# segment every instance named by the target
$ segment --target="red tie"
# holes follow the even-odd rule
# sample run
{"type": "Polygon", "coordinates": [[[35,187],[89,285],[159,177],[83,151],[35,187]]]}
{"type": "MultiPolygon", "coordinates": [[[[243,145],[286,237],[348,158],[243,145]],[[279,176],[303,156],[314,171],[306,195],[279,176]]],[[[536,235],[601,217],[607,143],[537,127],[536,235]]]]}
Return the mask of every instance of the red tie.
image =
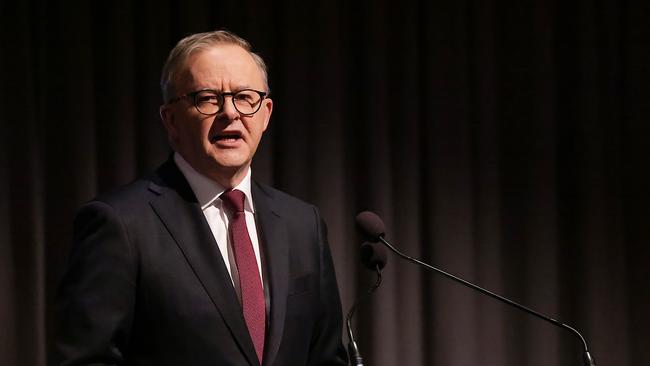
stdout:
{"type": "Polygon", "coordinates": [[[247,228],[244,210],[245,194],[237,189],[224,192],[220,197],[225,206],[232,214],[229,223],[229,232],[239,276],[243,314],[260,363],[262,363],[265,333],[265,299],[259,271],[252,243],[247,228]]]}

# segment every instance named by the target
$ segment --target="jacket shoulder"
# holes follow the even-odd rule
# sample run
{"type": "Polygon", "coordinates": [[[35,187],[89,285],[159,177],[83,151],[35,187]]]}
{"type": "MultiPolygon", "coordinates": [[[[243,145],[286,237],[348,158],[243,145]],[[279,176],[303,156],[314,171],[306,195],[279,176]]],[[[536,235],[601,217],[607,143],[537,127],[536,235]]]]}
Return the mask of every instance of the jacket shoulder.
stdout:
{"type": "Polygon", "coordinates": [[[317,208],[312,204],[285,192],[262,183],[254,181],[254,186],[257,186],[258,190],[254,190],[254,199],[256,199],[255,193],[260,193],[272,202],[273,206],[279,208],[292,211],[299,210],[297,211],[307,210],[312,211],[317,208]]]}
{"type": "Polygon", "coordinates": [[[159,195],[152,189],[153,182],[148,179],[139,179],[137,180],[125,185],[117,187],[109,191],[100,194],[89,202],[102,202],[116,209],[125,209],[130,207],[134,207],[149,203],[154,198],[159,195]]]}

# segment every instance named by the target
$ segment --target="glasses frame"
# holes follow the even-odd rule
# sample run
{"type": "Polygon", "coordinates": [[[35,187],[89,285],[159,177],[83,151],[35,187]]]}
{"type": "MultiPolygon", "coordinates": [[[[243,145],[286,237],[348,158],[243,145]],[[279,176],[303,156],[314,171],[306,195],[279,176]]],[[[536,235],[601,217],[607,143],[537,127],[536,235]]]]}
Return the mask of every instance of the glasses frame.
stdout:
{"type": "Polygon", "coordinates": [[[237,112],[244,116],[252,116],[260,110],[263,100],[269,96],[269,92],[264,92],[257,90],[248,88],[229,92],[220,92],[213,89],[208,89],[206,88],[184,94],[171,99],[164,104],[169,105],[175,103],[183,99],[190,98],[196,110],[203,115],[213,116],[221,112],[225,103],[225,97],[229,95],[233,106],[237,112]],[[257,103],[257,107],[252,113],[244,113],[239,110],[235,102],[234,96],[239,93],[246,91],[256,92],[260,97],[260,101],[257,103]],[[198,94],[207,91],[212,92],[217,95],[221,102],[221,105],[215,113],[208,114],[203,112],[199,109],[196,97],[198,94]]]}

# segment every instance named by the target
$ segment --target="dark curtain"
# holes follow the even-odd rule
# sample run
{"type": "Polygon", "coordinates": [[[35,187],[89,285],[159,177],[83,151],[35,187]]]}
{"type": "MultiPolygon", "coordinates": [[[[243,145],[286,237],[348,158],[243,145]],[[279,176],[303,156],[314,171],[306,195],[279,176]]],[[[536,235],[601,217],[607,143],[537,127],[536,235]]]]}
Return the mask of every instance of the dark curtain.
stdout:
{"type": "MultiPolygon", "coordinates": [[[[374,280],[371,273],[359,267],[353,218],[358,211],[372,208],[384,218],[389,238],[407,252],[578,328],[583,332],[599,365],[649,365],[650,328],[648,279],[650,206],[647,141],[650,134],[650,34],[648,1],[414,1],[322,2],[188,1],[10,1],[1,2],[0,192],[0,365],[45,365],[55,290],[66,263],[74,211],[83,201],[154,169],[170,153],[158,114],[160,68],[175,41],[192,32],[227,28],[250,40],[268,62],[275,109],[271,125],[254,163],[255,177],[319,206],[327,221],[345,311],[374,280]]],[[[575,336],[391,256],[379,292],[361,307],[354,324],[367,365],[578,365],[581,349],[575,336]]]]}

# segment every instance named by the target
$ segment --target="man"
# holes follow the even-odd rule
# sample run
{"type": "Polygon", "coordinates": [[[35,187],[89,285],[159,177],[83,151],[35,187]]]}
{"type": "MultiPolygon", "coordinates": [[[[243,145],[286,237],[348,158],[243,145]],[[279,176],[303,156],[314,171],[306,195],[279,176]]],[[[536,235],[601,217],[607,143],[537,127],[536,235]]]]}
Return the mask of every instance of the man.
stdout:
{"type": "Polygon", "coordinates": [[[114,192],[99,197],[83,206],[76,220],[71,259],[57,296],[58,333],[54,343],[53,362],[62,365],[313,365],[346,365],[346,356],[341,340],[342,317],[336,281],[323,223],[316,208],[251,179],[251,162],[273,110],[264,62],[252,52],[248,43],[230,32],[218,31],[192,35],[180,41],[168,56],[161,78],[164,102],[159,111],[175,154],[149,178],[137,181],[114,192]]]}

